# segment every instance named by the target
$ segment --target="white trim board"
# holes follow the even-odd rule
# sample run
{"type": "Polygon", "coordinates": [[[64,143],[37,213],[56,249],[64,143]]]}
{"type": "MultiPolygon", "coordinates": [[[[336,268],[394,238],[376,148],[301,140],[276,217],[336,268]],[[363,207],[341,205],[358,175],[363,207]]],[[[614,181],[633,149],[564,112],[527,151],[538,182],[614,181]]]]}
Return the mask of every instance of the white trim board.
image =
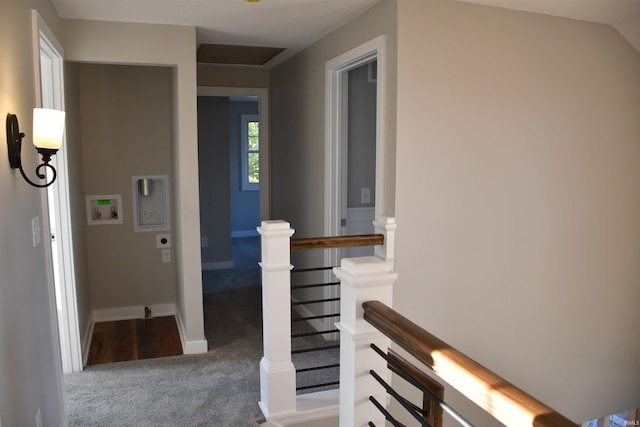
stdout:
{"type": "Polygon", "coordinates": [[[86,326],[84,336],[83,336],[81,348],[82,352],[82,367],[87,366],[90,349],[95,323],[92,318],[89,318],[86,326]]]}
{"type": "Polygon", "coordinates": [[[206,353],[208,350],[208,343],[206,339],[200,340],[188,341],[187,339],[186,328],[183,320],[181,316],[179,310],[175,314],[177,324],[183,350],[183,354],[195,354],[206,353]]]}
{"type": "Polygon", "coordinates": [[[333,389],[318,392],[303,394],[296,396],[296,412],[267,417],[267,423],[263,425],[266,427],[279,427],[294,426],[304,422],[308,422],[326,420],[326,425],[337,425],[332,422],[337,421],[339,414],[339,393],[340,389],[333,389]]]}
{"type": "MultiPolygon", "coordinates": [[[[132,307],[119,307],[93,310],[92,314],[93,322],[97,323],[100,322],[124,320],[137,319],[141,319],[145,317],[145,306],[131,306],[132,307]]],[[[151,308],[153,316],[156,317],[171,316],[176,314],[176,308],[175,304],[171,303],[169,304],[155,304],[147,305],[146,307],[151,308]]]]}

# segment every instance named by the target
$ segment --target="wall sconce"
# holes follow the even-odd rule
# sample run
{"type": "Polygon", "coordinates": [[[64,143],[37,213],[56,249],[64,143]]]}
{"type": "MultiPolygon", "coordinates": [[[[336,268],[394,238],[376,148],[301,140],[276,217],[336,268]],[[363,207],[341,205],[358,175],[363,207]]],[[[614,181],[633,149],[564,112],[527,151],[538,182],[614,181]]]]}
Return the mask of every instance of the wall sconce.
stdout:
{"type": "Polygon", "coordinates": [[[42,157],[42,163],[36,167],[36,175],[41,179],[46,179],[46,174],[42,169],[47,167],[52,171],[53,177],[50,182],[43,184],[37,184],[31,181],[26,175],[23,169],[21,159],[21,153],[22,139],[26,135],[19,130],[17,115],[12,114],[7,114],[6,127],[9,161],[12,169],[20,168],[19,169],[24,179],[31,185],[35,187],[42,188],[47,187],[53,183],[57,177],[57,173],[54,167],[50,164],[51,158],[58,150],[62,146],[65,118],[65,112],[57,110],[34,108],[33,113],[33,144],[42,157]]]}

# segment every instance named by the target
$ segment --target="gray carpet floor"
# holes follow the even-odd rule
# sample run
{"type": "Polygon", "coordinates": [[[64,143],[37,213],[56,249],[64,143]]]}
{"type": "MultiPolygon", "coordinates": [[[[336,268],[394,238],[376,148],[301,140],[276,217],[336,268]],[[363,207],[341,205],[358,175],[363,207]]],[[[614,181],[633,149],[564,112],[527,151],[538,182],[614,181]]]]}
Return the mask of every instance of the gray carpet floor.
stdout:
{"type": "Polygon", "coordinates": [[[260,399],[259,384],[259,363],[262,353],[260,313],[260,289],[257,285],[205,295],[206,319],[206,334],[211,349],[208,353],[107,364],[88,367],[81,373],[66,375],[65,380],[69,426],[114,427],[134,426],[147,427],[201,426],[240,427],[254,427],[264,420],[257,403],[260,399]],[[237,303],[249,307],[257,307],[258,311],[242,310],[232,309],[237,303]]]}
{"type": "MultiPolygon", "coordinates": [[[[203,426],[226,427],[255,427],[264,420],[257,403],[260,399],[259,364],[262,354],[262,334],[261,291],[257,266],[260,248],[256,246],[257,238],[234,239],[234,259],[238,256],[235,271],[203,272],[203,298],[205,318],[205,334],[209,344],[209,353],[123,362],[88,367],[81,373],[65,375],[65,386],[69,427],[198,427],[203,426]]],[[[318,354],[314,352],[296,356],[293,361],[297,367],[336,361],[339,357],[338,350],[318,354]]],[[[297,380],[299,385],[318,383],[338,379],[338,369],[328,372],[330,378],[324,378],[327,372],[306,374],[297,380]]],[[[314,338],[305,338],[303,345],[313,345],[314,338]]]]}

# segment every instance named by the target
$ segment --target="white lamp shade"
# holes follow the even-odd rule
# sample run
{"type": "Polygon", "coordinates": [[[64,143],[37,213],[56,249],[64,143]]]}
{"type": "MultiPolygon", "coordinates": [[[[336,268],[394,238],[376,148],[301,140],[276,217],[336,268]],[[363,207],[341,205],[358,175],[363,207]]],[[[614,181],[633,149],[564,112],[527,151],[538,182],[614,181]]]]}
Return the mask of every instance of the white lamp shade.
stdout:
{"type": "Polygon", "coordinates": [[[37,148],[55,149],[59,149],[62,144],[65,121],[65,112],[57,110],[50,109],[34,108],[33,113],[33,143],[37,148]]]}

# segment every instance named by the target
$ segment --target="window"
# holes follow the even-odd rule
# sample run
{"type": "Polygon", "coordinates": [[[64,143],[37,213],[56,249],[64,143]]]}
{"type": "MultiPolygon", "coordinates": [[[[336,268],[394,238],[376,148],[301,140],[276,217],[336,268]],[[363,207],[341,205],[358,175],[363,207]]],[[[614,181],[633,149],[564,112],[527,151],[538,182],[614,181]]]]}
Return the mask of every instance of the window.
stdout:
{"type": "Polygon", "coordinates": [[[241,145],[242,179],[242,191],[255,191],[259,189],[259,122],[258,115],[254,114],[241,114],[241,145]]]}

